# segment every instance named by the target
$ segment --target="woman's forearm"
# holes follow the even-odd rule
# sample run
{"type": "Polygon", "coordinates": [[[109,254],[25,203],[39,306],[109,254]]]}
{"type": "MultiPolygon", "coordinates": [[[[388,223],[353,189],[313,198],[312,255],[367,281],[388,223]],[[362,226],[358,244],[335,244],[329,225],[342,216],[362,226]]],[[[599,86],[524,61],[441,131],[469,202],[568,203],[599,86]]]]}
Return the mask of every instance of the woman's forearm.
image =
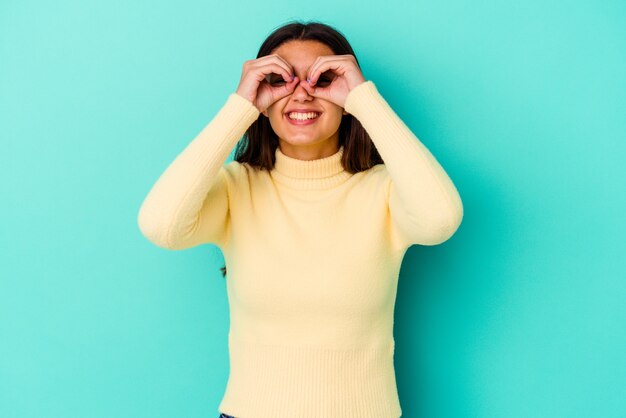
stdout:
{"type": "Polygon", "coordinates": [[[250,125],[258,118],[259,112],[253,103],[232,92],[223,106],[214,117],[164,171],[148,193],[139,210],[137,221],[142,234],[149,240],[160,247],[171,249],[184,249],[206,242],[220,242],[223,238],[226,218],[228,214],[228,197],[224,180],[220,172],[231,151],[250,125]]]}

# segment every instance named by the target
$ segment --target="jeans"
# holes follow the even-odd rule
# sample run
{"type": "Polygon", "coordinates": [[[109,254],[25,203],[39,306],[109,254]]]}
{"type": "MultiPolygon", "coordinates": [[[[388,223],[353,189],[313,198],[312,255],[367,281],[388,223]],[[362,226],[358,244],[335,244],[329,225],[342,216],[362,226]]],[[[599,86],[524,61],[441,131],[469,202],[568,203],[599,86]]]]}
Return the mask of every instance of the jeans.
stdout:
{"type": "Polygon", "coordinates": [[[222,413],[219,414],[221,415],[217,418],[235,418],[235,417],[222,413]]]}

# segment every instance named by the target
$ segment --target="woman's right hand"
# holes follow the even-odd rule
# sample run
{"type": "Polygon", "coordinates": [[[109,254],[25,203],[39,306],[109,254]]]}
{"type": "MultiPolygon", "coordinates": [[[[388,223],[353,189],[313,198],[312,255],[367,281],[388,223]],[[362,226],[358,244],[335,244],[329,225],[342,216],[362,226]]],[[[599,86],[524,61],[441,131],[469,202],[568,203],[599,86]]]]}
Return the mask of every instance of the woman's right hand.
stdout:
{"type": "Polygon", "coordinates": [[[276,101],[292,93],[295,87],[300,81],[293,71],[293,67],[277,54],[273,54],[244,62],[243,66],[242,75],[236,93],[252,102],[260,112],[264,111],[276,101]],[[291,80],[292,74],[294,78],[291,80]]]}

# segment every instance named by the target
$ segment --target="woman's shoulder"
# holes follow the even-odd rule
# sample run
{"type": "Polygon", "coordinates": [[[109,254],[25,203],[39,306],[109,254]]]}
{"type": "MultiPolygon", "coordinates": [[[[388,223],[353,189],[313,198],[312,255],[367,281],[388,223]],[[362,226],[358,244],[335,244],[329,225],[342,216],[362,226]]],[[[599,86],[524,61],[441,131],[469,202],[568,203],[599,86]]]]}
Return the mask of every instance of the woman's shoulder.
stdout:
{"type": "Polygon", "coordinates": [[[229,187],[234,187],[238,184],[244,179],[248,178],[248,172],[249,168],[247,163],[241,163],[235,160],[224,163],[221,168],[220,166],[219,174],[221,181],[225,182],[229,187]]]}
{"type": "Polygon", "coordinates": [[[239,181],[250,180],[254,177],[261,175],[264,170],[260,170],[254,166],[246,162],[241,162],[234,160],[224,164],[222,168],[223,173],[227,178],[231,182],[235,183],[239,181]]]}
{"type": "Polygon", "coordinates": [[[385,165],[383,163],[379,163],[361,172],[360,172],[363,177],[369,179],[384,179],[389,177],[388,172],[385,165]]]}
{"type": "Polygon", "coordinates": [[[367,169],[354,174],[352,177],[352,183],[356,189],[363,190],[364,193],[373,193],[384,192],[389,185],[389,181],[390,177],[384,164],[380,163],[373,166],[367,169]]]}

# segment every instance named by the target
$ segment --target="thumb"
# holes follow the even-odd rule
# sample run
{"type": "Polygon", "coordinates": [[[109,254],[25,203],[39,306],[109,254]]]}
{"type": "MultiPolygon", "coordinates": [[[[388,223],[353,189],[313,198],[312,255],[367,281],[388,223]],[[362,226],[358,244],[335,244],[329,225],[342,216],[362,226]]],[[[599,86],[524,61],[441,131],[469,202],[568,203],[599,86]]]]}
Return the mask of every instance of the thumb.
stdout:
{"type": "Polygon", "coordinates": [[[307,91],[309,95],[316,97],[323,98],[323,99],[328,97],[328,93],[326,89],[322,88],[318,88],[314,86],[309,85],[307,81],[302,81],[302,85],[307,91]]]}
{"type": "Polygon", "coordinates": [[[280,91],[279,95],[281,98],[286,96],[289,94],[291,94],[299,82],[300,81],[297,76],[293,80],[287,83],[285,83],[279,91],[280,91]]]}

